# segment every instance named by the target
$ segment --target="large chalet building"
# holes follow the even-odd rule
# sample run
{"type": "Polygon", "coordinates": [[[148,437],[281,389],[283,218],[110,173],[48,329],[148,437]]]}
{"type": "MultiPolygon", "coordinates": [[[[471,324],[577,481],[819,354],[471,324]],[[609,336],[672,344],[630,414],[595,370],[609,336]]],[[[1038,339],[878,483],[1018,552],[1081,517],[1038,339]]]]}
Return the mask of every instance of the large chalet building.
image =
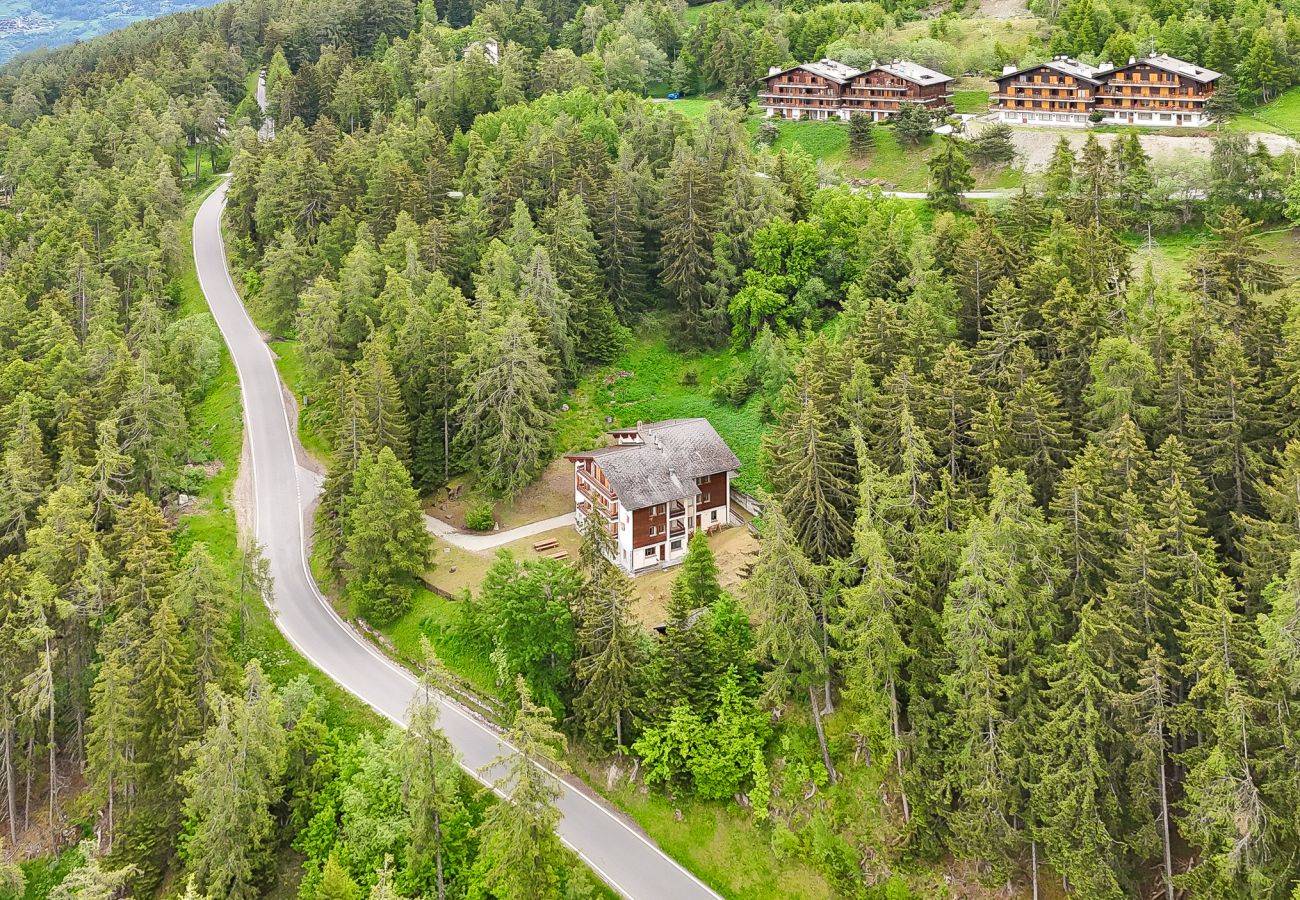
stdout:
{"type": "Polygon", "coordinates": [[[916,103],[936,111],[946,111],[952,108],[952,77],[909,61],[898,60],[885,64],[874,64],[863,71],[828,58],[817,62],[801,64],[784,70],[773,67],[763,79],[758,98],[766,117],[815,120],[848,119],[855,114],[865,114],[875,121],[886,119],[894,113],[902,102],[916,103]]]}
{"type": "Polygon", "coordinates": [[[684,558],[690,536],[698,529],[709,530],[729,525],[730,480],[739,467],[738,459],[706,419],[672,419],[611,431],[612,445],[565,457],[575,464],[574,484],[577,526],[581,530],[588,517],[597,516],[616,540],[614,562],[631,575],[676,564],[684,558]]]}
{"type": "Polygon", "coordinates": [[[1139,58],[1130,57],[1128,63],[1117,67],[1106,61],[1095,67],[1064,56],[1023,69],[1008,65],[996,80],[998,87],[990,106],[1000,122],[1018,125],[1087,126],[1097,113],[1101,124],[1127,124],[1161,127],[1202,127],[1210,123],[1204,108],[1221,74],[1161,53],[1139,58]]]}

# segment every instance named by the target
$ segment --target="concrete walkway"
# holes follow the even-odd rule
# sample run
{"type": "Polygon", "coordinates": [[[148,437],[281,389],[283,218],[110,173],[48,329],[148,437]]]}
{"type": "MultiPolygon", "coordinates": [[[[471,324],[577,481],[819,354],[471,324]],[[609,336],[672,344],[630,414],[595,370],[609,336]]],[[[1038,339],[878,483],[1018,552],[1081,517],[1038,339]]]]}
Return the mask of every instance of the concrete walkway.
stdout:
{"type": "Polygon", "coordinates": [[[517,540],[575,524],[575,514],[571,512],[514,528],[500,531],[480,533],[474,532],[465,532],[455,528],[446,522],[433,516],[425,515],[426,528],[430,533],[456,547],[473,552],[482,552],[494,549],[517,540]]]}

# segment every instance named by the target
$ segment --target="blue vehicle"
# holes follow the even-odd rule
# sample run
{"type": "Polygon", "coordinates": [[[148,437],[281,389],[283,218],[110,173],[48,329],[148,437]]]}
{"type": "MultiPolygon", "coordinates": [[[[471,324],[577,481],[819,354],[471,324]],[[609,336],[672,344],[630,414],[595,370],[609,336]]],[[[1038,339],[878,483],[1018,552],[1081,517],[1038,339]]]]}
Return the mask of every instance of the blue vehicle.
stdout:
{"type": "Polygon", "coordinates": [[[677,91],[675,91],[667,94],[666,98],[669,100],[677,100],[682,98],[683,94],[677,91]]]}

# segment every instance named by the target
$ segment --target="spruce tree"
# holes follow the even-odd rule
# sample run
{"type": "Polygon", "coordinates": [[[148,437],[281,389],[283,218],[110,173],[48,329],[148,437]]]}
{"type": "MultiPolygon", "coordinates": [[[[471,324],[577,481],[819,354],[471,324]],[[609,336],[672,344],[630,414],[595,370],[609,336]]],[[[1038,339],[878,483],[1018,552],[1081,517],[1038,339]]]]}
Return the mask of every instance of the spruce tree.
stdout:
{"type": "Polygon", "coordinates": [[[780,419],[765,441],[767,470],[785,519],[809,557],[820,565],[843,554],[849,545],[851,530],[849,515],[852,499],[849,481],[851,473],[846,440],[834,418],[834,407],[828,396],[827,373],[819,367],[815,355],[804,359],[782,394],[780,419]]]}
{"type": "Polygon", "coordinates": [[[712,271],[712,238],[717,226],[715,211],[719,188],[707,166],[684,141],[679,141],[665,176],[660,212],[662,270],[661,279],[674,297],[683,319],[683,331],[686,338],[697,345],[713,346],[727,331],[724,310],[711,302],[707,287],[712,271]]]}
{"type": "Polygon", "coordinates": [[[645,653],[642,635],[630,612],[632,587],[626,576],[611,560],[617,550],[610,532],[598,513],[587,517],[582,527],[583,543],[580,555],[582,581],[578,605],[581,612],[578,633],[579,655],[575,663],[575,673],[581,686],[574,702],[575,713],[591,738],[603,742],[612,733],[617,748],[624,747],[624,731],[640,682],[645,653]]]}
{"type": "Polygon", "coordinates": [[[261,883],[271,860],[275,827],[272,808],[281,795],[285,763],[285,735],[280,721],[281,705],[275,690],[267,681],[255,659],[246,666],[240,696],[230,697],[213,688],[209,693],[213,722],[193,749],[193,764],[181,779],[187,790],[184,807],[187,821],[184,855],[198,885],[209,894],[242,900],[262,896],[261,883]]]}
{"type": "Polygon", "coordinates": [[[554,418],[549,408],[553,399],[554,382],[536,340],[521,311],[512,306],[500,314],[486,313],[470,330],[466,352],[457,361],[464,392],[453,408],[453,414],[462,422],[453,444],[478,471],[481,484],[491,492],[510,497],[522,489],[549,459],[550,429],[554,418]]]}
{"type": "Polygon", "coordinates": [[[1082,608],[1074,637],[1060,649],[1060,657],[1046,669],[1048,713],[1039,738],[1039,779],[1033,791],[1037,835],[1041,836],[1051,865],[1080,897],[1117,898],[1124,896],[1118,874],[1119,846],[1110,830],[1120,811],[1114,786],[1117,780],[1112,761],[1120,738],[1116,718],[1123,691],[1114,673],[1107,668],[1102,647],[1114,639],[1106,632],[1114,629],[1091,601],[1082,608]]]}
{"type": "Polygon", "coordinates": [[[821,710],[816,691],[818,684],[823,685],[829,695],[830,670],[826,650],[825,622],[816,611],[824,604],[824,579],[802,551],[792,529],[779,509],[775,508],[766,513],[766,530],[760,542],[759,556],[746,587],[747,602],[757,625],[755,631],[755,653],[771,665],[765,673],[764,698],[770,704],[778,704],[790,699],[799,689],[806,689],[811,713],[817,732],[824,765],[831,782],[837,777],[824,736],[821,710]]]}
{"type": "Polygon", "coordinates": [[[389,447],[385,447],[376,456],[364,455],[357,471],[348,511],[344,560],[347,565],[347,594],[355,603],[358,614],[371,621],[382,623],[400,617],[409,609],[415,583],[430,565],[431,539],[425,528],[421,507],[409,475],[389,447]]]}
{"type": "Polygon", "coordinates": [[[836,640],[846,696],[856,713],[856,728],[873,754],[892,758],[899,784],[905,823],[911,818],[905,778],[905,741],[899,693],[909,649],[904,641],[901,619],[908,591],[881,533],[872,526],[869,519],[860,518],[855,529],[855,567],[860,580],[843,593],[831,631],[836,640]]]}
{"type": "Polygon", "coordinates": [[[931,183],[928,200],[935,209],[954,211],[965,207],[963,193],[974,188],[974,178],[971,172],[970,162],[956,138],[947,135],[928,163],[931,183]]]}
{"type": "Polygon", "coordinates": [[[220,569],[205,543],[196,541],[181,562],[175,599],[178,615],[191,639],[193,651],[195,697],[202,726],[207,727],[210,713],[207,704],[208,685],[224,688],[230,675],[231,663],[229,652],[231,619],[234,605],[227,576],[220,569]]]}
{"type": "Polygon", "coordinates": [[[562,793],[558,777],[552,772],[565,770],[560,757],[566,741],[554,728],[551,710],[533,702],[526,680],[520,675],[515,684],[519,707],[505,736],[512,753],[492,765],[492,769],[504,768],[504,773],[495,782],[495,788],[506,796],[490,807],[476,833],[480,842],[481,884],[502,900],[548,900],[559,897],[560,869],[564,862],[564,851],[554,830],[561,816],[555,805],[562,793]]]}
{"type": "Polygon", "coordinates": [[[435,692],[441,688],[439,681],[443,674],[429,645],[424,641],[426,664],[420,687],[412,701],[402,742],[402,754],[404,774],[403,797],[409,813],[411,839],[407,849],[409,865],[419,873],[432,866],[438,900],[446,899],[448,877],[446,862],[449,846],[448,828],[453,819],[463,813],[464,805],[459,788],[461,776],[455,751],[439,726],[439,702],[435,692]]]}
{"type": "Polygon", "coordinates": [[[874,147],[873,123],[870,116],[856,112],[849,118],[849,147],[852,152],[859,157],[863,156],[874,147]]]}

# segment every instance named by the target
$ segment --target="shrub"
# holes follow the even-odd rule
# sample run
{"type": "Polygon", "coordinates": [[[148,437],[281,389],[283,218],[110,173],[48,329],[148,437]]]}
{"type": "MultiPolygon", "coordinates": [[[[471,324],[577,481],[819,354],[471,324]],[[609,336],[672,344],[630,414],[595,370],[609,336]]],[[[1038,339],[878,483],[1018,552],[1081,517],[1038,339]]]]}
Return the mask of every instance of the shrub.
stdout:
{"type": "Polygon", "coordinates": [[[475,531],[490,531],[495,524],[493,506],[489,500],[481,500],[470,506],[466,512],[465,521],[468,528],[475,531]]]}

